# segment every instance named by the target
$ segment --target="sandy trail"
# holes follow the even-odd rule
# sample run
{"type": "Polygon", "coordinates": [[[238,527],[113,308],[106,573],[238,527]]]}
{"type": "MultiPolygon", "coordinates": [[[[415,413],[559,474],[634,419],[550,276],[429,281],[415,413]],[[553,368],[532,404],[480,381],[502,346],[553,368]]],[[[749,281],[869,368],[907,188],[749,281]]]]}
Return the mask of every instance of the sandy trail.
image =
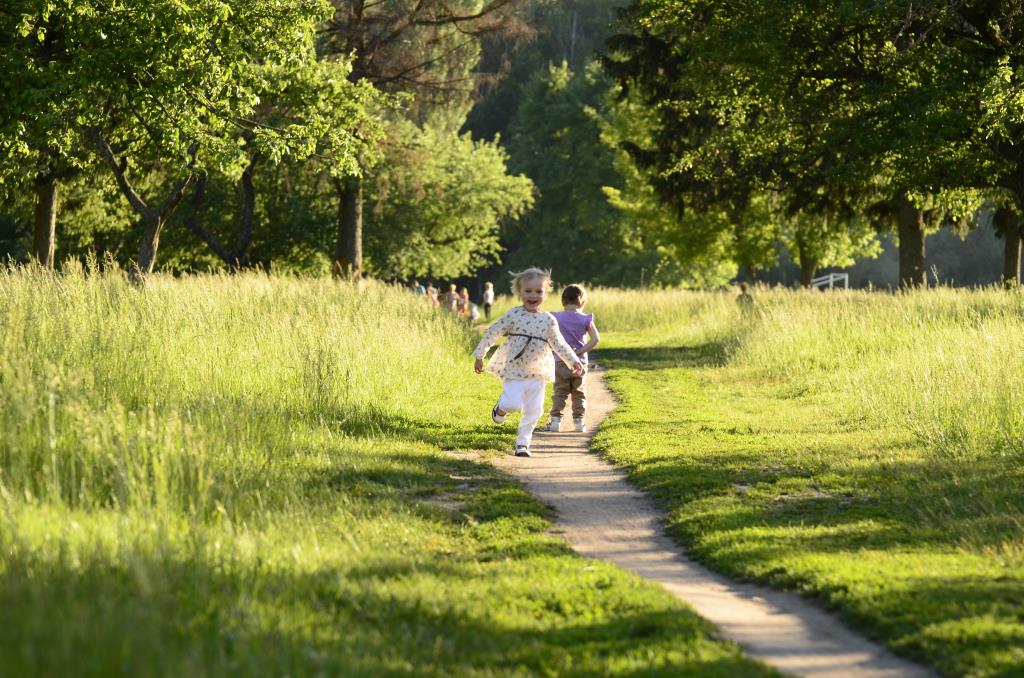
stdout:
{"type": "MultiPolygon", "coordinates": [[[[688,559],[684,550],[664,535],[663,519],[648,498],[626,481],[625,473],[589,452],[590,433],[538,433],[534,436],[531,458],[501,457],[493,461],[522,480],[535,495],[558,511],[557,529],[581,555],[607,561],[658,582],[719,628],[721,635],[740,644],[752,656],[784,672],[813,678],[932,676],[931,672],[899,658],[847,628],[834,616],[791,594],[729,580],[688,559]]],[[[588,425],[592,431],[616,405],[597,369],[587,377],[588,425]]],[[[565,418],[563,429],[572,421],[565,418]]]]}

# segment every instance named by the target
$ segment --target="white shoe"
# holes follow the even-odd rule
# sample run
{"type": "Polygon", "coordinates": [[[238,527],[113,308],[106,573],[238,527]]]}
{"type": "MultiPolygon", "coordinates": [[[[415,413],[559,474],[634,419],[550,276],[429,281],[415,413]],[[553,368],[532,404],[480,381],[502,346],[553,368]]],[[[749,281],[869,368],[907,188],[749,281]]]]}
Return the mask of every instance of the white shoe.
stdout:
{"type": "Polygon", "coordinates": [[[550,421],[546,429],[547,431],[552,432],[559,432],[561,423],[561,417],[551,417],[550,421]]]}
{"type": "Polygon", "coordinates": [[[515,452],[515,456],[520,457],[530,457],[532,456],[528,447],[524,446],[517,446],[515,452]]]}
{"type": "Polygon", "coordinates": [[[585,423],[584,418],[574,418],[574,424],[576,432],[585,432],[585,423]]]}
{"type": "Polygon", "coordinates": [[[491,417],[494,422],[500,424],[504,422],[508,413],[498,414],[499,408],[496,403],[492,410],[491,417]]]}

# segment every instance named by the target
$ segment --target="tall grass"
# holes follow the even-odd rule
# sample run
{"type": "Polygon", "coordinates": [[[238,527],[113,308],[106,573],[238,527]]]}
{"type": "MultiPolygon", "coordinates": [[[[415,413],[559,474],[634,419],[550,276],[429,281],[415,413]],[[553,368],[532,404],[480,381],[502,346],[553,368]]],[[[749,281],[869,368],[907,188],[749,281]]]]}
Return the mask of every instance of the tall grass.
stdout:
{"type": "Polygon", "coordinates": [[[610,566],[586,563],[547,533],[545,510],[522,489],[485,465],[439,453],[441,448],[495,449],[511,442],[513,427],[495,427],[486,419],[497,385],[490,377],[472,375],[469,348],[474,338],[462,322],[428,308],[424,299],[397,288],[368,282],[361,290],[334,281],[270,278],[260,275],[153,278],[142,291],[127,285],[119,273],[0,271],[0,675],[168,676],[193,675],[518,675],[574,671],[615,676],[658,667],[666,673],[762,675],[763,671],[709,636],[711,630],[668,595],[610,566]]]}
{"type": "Polygon", "coordinates": [[[785,382],[793,394],[806,393],[829,400],[838,417],[863,420],[869,425],[901,429],[914,436],[936,454],[952,456],[1024,454],[1024,294],[994,288],[975,290],[941,288],[894,294],[859,291],[814,292],[777,289],[755,290],[756,305],[753,314],[741,314],[732,294],[677,291],[650,292],[593,290],[590,307],[596,314],[602,330],[634,332],[639,341],[696,342],[714,346],[731,366],[750,370],[760,377],[785,382]]]}
{"type": "Polygon", "coordinates": [[[270,278],[258,275],[154,279],[143,292],[126,284],[118,273],[90,274],[80,270],[57,276],[23,268],[0,272],[0,492],[4,497],[76,508],[148,507],[206,514],[225,505],[242,511],[253,503],[254,468],[263,474],[293,454],[302,421],[350,432],[387,425],[395,417],[442,411],[437,394],[455,389],[465,374],[466,331],[452,320],[436,318],[421,300],[395,288],[369,282],[359,294],[346,284],[327,281],[270,278]]]}

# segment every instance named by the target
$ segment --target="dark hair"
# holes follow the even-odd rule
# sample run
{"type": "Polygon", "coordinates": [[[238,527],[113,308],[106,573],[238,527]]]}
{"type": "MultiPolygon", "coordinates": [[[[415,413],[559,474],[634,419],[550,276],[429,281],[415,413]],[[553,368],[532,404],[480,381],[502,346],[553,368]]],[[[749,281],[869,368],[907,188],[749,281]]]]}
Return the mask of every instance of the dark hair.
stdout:
{"type": "Polygon", "coordinates": [[[563,305],[573,305],[580,306],[586,299],[586,292],[582,285],[578,284],[570,284],[562,290],[561,299],[563,305]]]}

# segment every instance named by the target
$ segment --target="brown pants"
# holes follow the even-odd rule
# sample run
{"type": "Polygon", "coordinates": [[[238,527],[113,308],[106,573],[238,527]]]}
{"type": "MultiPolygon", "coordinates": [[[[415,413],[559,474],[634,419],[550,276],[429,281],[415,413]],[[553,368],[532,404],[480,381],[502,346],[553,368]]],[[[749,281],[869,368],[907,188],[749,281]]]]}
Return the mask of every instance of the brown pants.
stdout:
{"type": "Polygon", "coordinates": [[[585,375],[574,376],[569,367],[559,360],[555,367],[555,378],[553,388],[552,408],[549,414],[553,417],[561,417],[568,397],[571,395],[573,418],[584,418],[586,407],[586,398],[584,390],[585,375]]]}

